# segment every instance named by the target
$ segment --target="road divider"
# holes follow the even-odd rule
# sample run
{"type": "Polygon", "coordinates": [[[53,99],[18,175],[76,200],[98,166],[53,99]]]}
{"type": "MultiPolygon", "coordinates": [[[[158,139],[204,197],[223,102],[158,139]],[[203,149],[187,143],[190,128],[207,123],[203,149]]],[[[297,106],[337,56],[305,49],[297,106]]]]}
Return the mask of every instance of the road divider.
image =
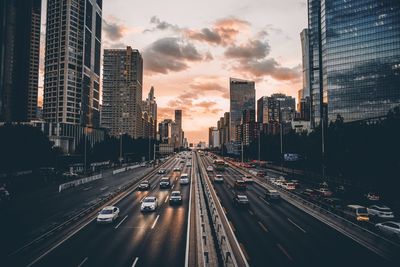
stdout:
{"type": "Polygon", "coordinates": [[[98,174],[92,176],[80,179],[65,183],[59,185],[59,189],[58,191],[60,192],[66,189],[84,184],[97,180],[103,178],[103,176],[102,174],[98,174]]]}

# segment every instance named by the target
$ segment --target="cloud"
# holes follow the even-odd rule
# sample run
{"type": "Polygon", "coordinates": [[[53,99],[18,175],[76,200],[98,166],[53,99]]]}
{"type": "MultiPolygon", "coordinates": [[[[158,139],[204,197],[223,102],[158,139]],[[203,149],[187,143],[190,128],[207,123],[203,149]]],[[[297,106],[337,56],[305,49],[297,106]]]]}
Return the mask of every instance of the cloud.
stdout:
{"type": "Polygon", "coordinates": [[[157,16],[153,16],[150,20],[150,23],[155,25],[155,26],[149,29],[146,29],[142,32],[146,33],[147,32],[153,32],[157,30],[162,30],[160,31],[167,30],[179,31],[181,29],[176,25],[174,25],[165,21],[161,21],[157,16]]]}
{"type": "Polygon", "coordinates": [[[155,74],[157,73],[166,74],[170,72],[177,72],[182,71],[188,68],[190,62],[198,62],[208,58],[201,55],[193,44],[183,41],[178,38],[169,37],[167,38],[162,38],[156,41],[151,44],[144,50],[143,54],[145,71],[149,74],[155,74]]]}
{"type": "Polygon", "coordinates": [[[264,58],[268,55],[270,51],[270,47],[268,43],[257,40],[250,40],[245,44],[241,45],[237,46],[238,45],[233,45],[227,48],[224,53],[225,57],[230,58],[235,58],[241,60],[245,60],[260,59],[264,58]]]}
{"type": "Polygon", "coordinates": [[[122,39],[128,31],[128,28],[122,24],[117,22],[113,18],[108,21],[107,21],[103,19],[103,25],[102,29],[104,34],[107,39],[113,42],[116,42],[122,39]]]}

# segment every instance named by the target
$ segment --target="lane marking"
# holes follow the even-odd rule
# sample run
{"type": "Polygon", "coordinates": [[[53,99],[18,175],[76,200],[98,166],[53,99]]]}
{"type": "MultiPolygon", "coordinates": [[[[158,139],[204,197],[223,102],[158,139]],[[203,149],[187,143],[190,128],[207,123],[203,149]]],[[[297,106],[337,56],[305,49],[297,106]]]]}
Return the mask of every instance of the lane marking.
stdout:
{"type": "Polygon", "coordinates": [[[266,232],[268,232],[268,230],[264,224],[259,221],[258,222],[258,223],[262,229],[266,232]]]}
{"type": "Polygon", "coordinates": [[[264,197],[258,196],[260,200],[261,200],[268,205],[270,205],[270,203],[263,198],[264,197]]]}
{"type": "Polygon", "coordinates": [[[84,188],[83,191],[87,191],[91,189],[92,187],[91,185],[90,187],[84,188]]]}
{"type": "Polygon", "coordinates": [[[107,186],[100,188],[100,191],[103,191],[107,189],[109,187],[107,186]]]}
{"type": "Polygon", "coordinates": [[[151,228],[152,230],[154,228],[158,220],[160,215],[157,215],[157,216],[151,228]]]}
{"type": "Polygon", "coordinates": [[[174,188],[174,184],[173,184],[171,189],[173,189],[174,188]]]}
{"type": "Polygon", "coordinates": [[[132,267],[134,267],[137,263],[139,259],[139,257],[136,257],[132,265],[132,267]]]}
{"type": "Polygon", "coordinates": [[[277,243],[277,247],[284,253],[282,254],[285,254],[287,258],[291,261],[293,261],[293,259],[288,253],[282,246],[281,244],[277,243]]]}
{"type": "Polygon", "coordinates": [[[127,215],[115,226],[115,230],[116,229],[127,219],[128,215],[127,215]]]}
{"type": "Polygon", "coordinates": [[[87,257],[77,266],[80,267],[84,265],[84,264],[88,259],[88,257],[87,257]]]}
{"type": "Polygon", "coordinates": [[[287,219],[287,220],[299,229],[303,232],[306,233],[306,231],[294,222],[288,218],[287,219]]]}
{"type": "Polygon", "coordinates": [[[253,217],[254,213],[250,210],[247,211],[251,214],[249,215],[252,215],[253,217]]]}
{"type": "Polygon", "coordinates": [[[168,200],[169,196],[168,195],[165,199],[164,203],[166,203],[168,200]]]}

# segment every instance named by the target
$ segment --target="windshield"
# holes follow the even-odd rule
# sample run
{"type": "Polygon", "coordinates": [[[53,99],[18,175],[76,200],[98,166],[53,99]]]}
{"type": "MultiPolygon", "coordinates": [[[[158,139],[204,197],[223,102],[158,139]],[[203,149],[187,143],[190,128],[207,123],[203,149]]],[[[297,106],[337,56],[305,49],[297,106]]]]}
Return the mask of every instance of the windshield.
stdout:
{"type": "Polygon", "coordinates": [[[367,215],[368,213],[367,209],[365,208],[358,208],[357,211],[358,214],[361,215],[367,215]]]}
{"type": "Polygon", "coordinates": [[[104,215],[111,214],[112,214],[112,210],[110,209],[105,209],[101,211],[100,214],[106,214],[104,215]]]}
{"type": "Polygon", "coordinates": [[[154,202],[156,201],[152,198],[146,198],[146,200],[145,198],[143,202],[150,203],[150,202],[154,202]]]}
{"type": "Polygon", "coordinates": [[[174,193],[172,193],[171,196],[180,196],[180,193],[176,192],[174,193]]]}
{"type": "Polygon", "coordinates": [[[247,197],[245,196],[238,196],[238,199],[241,201],[247,201],[247,197]]]}

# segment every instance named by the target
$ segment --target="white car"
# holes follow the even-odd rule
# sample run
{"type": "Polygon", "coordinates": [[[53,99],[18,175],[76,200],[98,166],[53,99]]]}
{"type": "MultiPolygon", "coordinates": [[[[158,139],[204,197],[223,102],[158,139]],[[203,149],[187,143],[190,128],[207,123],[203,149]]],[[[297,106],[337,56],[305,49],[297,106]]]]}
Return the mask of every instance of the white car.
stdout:
{"type": "Polygon", "coordinates": [[[182,170],[178,167],[176,167],[172,170],[175,172],[179,172],[182,170]]]}
{"type": "Polygon", "coordinates": [[[249,175],[245,175],[242,179],[244,182],[249,184],[254,182],[253,178],[251,178],[253,177],[249,175]]]}
{"type": "Polygon", "coordinates": [[[206,170],[209,172],[212,172],[213,171],[213,167],[212,166],[208,166],[206,170]]]}
{"type": "Polygon", "coordinates": [[[188,174],[184,173],[182,173],[180,177],[180,181],[179,181],[181,185],[184,185],[189,184],[189,178],[188,174]]]}
{"type": "Polygon", "coordinates": [[[146,167],[146,162],[142,162],[140,165],[140,167],[146,167]]]}
{"type": "Polygon", "coordinates": [[[223,177],[221,176],[223,175],[218,174],[216,176],[215,174],[214,181],[216,183],[223,183],[224,181],[223,177]]]}
{"type": "Polygon", "coordinates": [[[186,163],[187,168],[188,167],[191,167],[192,165],[190,161],[186,163]]]}
{"type": "Polygon", "coordinates": [[[369,214],[370,215],[375,216],[382,219],[393,219],[394,217],[394,215],[392,211],[389,207],[382,205],[372,205],[367,209],[369,214]]]}
{"type": "Polygon", "coordinates": [[[287,183],[283,183],[282,186],[284,189],[291,191],[295,190],[295,184],[290,182],[285,182],[287,183]]]}
{"type": "Polygon", "coordinates": [[[115,221],[118,217],[119,215],[119,208],[118,208],[114,206],[109,206],[105,207],[98,213],[97,218],[97,223],[111,223],[115,221]]]}
{"type": "Polygon", "coordinates": [[[387,221],[388,222],[379,223],[375,225],[383,234],[400,239],[400,224],[399,222],[387,221]]]}
{"type": "Polygon", "coordinates": [[[182,204],[182,196],[180,191],[172,191],[170,196],[169,201],[170,205],[178,204],[182,204]]]}
{"type": "Polygon", "coordinates": [[[141,202],[141,212],[151,211],[155,211],[158,206],[157,198],[155,197],[145,197],[141,202]]]}

